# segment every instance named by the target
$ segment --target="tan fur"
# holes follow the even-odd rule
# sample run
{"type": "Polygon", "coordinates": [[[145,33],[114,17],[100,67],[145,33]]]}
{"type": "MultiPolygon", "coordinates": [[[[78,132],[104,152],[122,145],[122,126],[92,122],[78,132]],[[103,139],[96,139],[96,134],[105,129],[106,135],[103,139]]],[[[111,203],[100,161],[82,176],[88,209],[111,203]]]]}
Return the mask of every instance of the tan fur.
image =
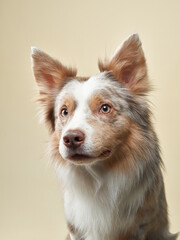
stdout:
{"type": "Polygon", "coordinates": [[[77,107],[75,99],[69,94],[64,97],[57,112],[57,116],[55,116],[56,97],[66,85],[66,83],[74,79],[82,83],[88,81],[90,78],[76,77],[76,71],[66,67],[46,54],[38,50],[34,51],[32,56],[34,73],[39,90],[39,101],[42,105],[45,121],[51,126],[50,151],[51,157],[55,163],[65,180],[64,184],[64,188],[69,188],[69,195],[74,197],[68,199],[66,203],[71,208],[72,212],[68,212],[67,219],[70,233],[65,240],[71,240],[71,234],[75,240],[92,240],[92,236],[98,236],[96,240],[176,240],[178,235],[169,233],[168,213],[162,173],[162,169],[163,163],[160,154],[158,140],[151,124],[151,113],[148,106],[146,95],[151,89],[148,79],[146,63],[140,40],[137,35],[133,35],[124,42],[122,46],[110,60],[103,62],[99,60],[99,68],[104,74],[101,80],[103,89],[99,89],[88,100],[88,112],[86,122],[94,130],[90,140],[93,147],[92,153],[95,162],[83,158],[78,161],[70,162],[69,159],[63,159],[60,153],[59,145],[63,135],[63,129],[73,117],[77,107]],[[103,113],[100,109],[103,104],[108,104],[111,108],[108,113],[103,113]],[[67,107],[69,114],[66,118],[60,115],[63,107],[67,107]],[[103,81],[109,81],[112,87],[103,88],[103,81]],[[74,213],[74,206],[78,207],[77,212],[74,213]],[[104,217],[97,216],[96,210],[104,217]],[[78,215],[78,211],[82,211],[83,215],[78,215]],[[103,215],[106,211],[109,215],[103,215]],[[110,155],[103,155],[104,152],[110,155]],[[111,235],[108,235],[107,228],[111,235]],[[104,216],[109,216],[108,220],[104,216]],[[70,183],[66,183],[69,179],[70,183]],[[81,216],[85,216],[82,220],[81,216]]]}
{"type": "Polygon", "coordinates": [[[65,67],[57,60],[55,60],[45,53],[41,51],[36,49],[33,53],[32,55],[33,63],[33,70],[35,78],[36,79],[39,90],[39,96],[37,100],[39,101],[44,108],[42,113],[44,120],[49,126],[51,130],[54,130],[54,106],[54,102],[56,95],[60,90],[66,82],[67,82],[71,79],[76,76],[77,71],[74,69],[65,67]]]}
{"type": "MultiPolygon", "coordinates": [[[[121,136],[121,142],[122,142],[119,146],[118,144],[119,149],[115,152],[115,155],[111,158],[105,163],[106,167],[110,169],[115,169],[113,170],[117,171],[120,169],[124,171],[128,171],[131,170],[132,174],[135,174],[135,164],[134,160],[131,155],[131,151],[136,153],[138,156],[138,146],[141,144],[143,144],[143,140],[141,136],[138,128],[135,124],[131,123],[129,123],[124,131],[121,136]],[[119,160],[120,158],[121,160],[121,161],[119,160]]],[[[111,142],[114,140],[112,139],[109,141],[111,142]]]]}
{"type": "Polygon", "coordinates": [[[75,107],[75,102],[73,98],[74,97],[68,96],[66,96],[66,97],[63,102],[62,101],[61,108],[59,110],[59,117],[61,120],[62,125],[63,125],[67,122],[70,117],[71,119],[74,112],[76,105],[75,107]],[[64,107],[68,109],[68,117],[64,118],[61,114],[61,112],[64,107]]]}
{"type": "Polygon", "coordinates": [[[70,233],[74,234],[75,233],[75,229],[74,229],[73,225],[72,225],[68,223],[67,224],[68,228],[70,233]]]}
{"type": "Polygon", "coordinates": [[[77,76],[76,79],[81,82],[86,81],[90,78],[88,77],[83,77],[77,76]]]}
{"type": "Polygon", "coordinates": [[[50,153],[49,153],[51,158],[54,163],[57,163],[62,165],[66,165],[66,161],[63,159],[59,153],[59,140],[61,135],[62,134],[56,131],[54,131],[51,136],[50,141],[50,153]]]}
{"type": "Polygon", "coordinates": [[[122,47],[110,61],[106,60],[107,61],[103,62],[99,60],[99,67],[100,71],[107,71],[111,73],[124,87],[128,87],[133,92],[139,95],[143,95],[147,93],[150,89],[150,86],[148,81],[147,80],[147,76],[146,61],[141,47],[141,43],[137,37],[138,36],[133,35],[126,41],[125,41],[122,47]]]}
{"type": "Polygon", "coordinates": [[[103,94],[103,97],[98,95],[94,95],[89,101],[89,105],[91,110],[95,115],[99,115],[102,119],[103,116],[104,120],[106,118],[113,118],[114,115],[116,110],[112,107],[110,101],[108,101],[108,96],[107,94],[103,94]],[[106,114],[101,114],[100,109],[104,103],[108,104],[111,108],[111,109],[110,113],[106,114]]]}

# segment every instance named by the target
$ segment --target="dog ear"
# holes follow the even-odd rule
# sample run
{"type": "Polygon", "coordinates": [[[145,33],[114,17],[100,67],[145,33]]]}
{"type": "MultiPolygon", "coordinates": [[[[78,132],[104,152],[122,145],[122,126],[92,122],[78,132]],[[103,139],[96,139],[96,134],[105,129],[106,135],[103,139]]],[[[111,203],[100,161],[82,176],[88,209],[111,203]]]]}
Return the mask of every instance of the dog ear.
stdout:
{"type": "Polygon", "coordinates": [[[99,68],[101,72],[104,71],[108,71],[117,80],[122,84],[122,87],[125,87],[129,89],[134,93],[140,95],[145,95],[150,89],[149,83],[148,80],[146,62],[139,38],[137,34],[133,34],[116,50],[113,56],[110,60],[104,62],[100,61],[99,62],[99,68]]]}
{"type": "Polygon", "coordinates": [[[33,47],[31,49],[32,66],[35,79],[36,80],[39,91],[39,95],[37,100],[41,103],[42,107],[42,116],[43,120],[49,124],[51,130],[54,130],[54,104],[55,98],[57,94],[66,82],[70,79],[76,76],[76,70],[74,69],[68,68],[64,66],[59,62],[37,48],[33,47]]]}

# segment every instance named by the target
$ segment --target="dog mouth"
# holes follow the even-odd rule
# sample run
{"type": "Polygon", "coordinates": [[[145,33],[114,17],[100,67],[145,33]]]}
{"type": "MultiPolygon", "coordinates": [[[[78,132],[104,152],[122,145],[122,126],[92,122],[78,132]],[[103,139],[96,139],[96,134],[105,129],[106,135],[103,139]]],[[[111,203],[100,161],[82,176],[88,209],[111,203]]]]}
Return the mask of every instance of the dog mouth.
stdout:
{"type": "Polygon", "coordinates": [[[109,150],[107,150],[103,152],[100,155],[96,156],[95,156],[87,154],[74,154],[68,158],[70,160],[76,162],[90,162],[96,159],[99,160],[97,159],[101,160],[107,158],[111,155],[111,151],[109,150]]]}

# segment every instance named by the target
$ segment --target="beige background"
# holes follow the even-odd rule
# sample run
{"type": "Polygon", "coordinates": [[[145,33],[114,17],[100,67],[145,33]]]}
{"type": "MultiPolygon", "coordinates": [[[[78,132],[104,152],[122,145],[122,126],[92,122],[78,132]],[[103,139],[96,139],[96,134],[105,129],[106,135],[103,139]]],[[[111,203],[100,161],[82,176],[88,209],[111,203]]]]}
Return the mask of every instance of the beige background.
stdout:
{"type": "Polygon", "coordinates": [[[35,93],[35,84],[32,76],[30,62],[30,46],[35,45],[64,62],[78,67],[80,76],[98,73],[97,62],[98,57],[109,56],[124,38],[133,32],[138,32],[142,41],[148,64],[150,77],[155,87],[151,97],[155,126],[161,143],[163,158],[166,166],[165,179],[172,231],[180,231],[180,163],[179,152],[180,132],[179,128],[180,118],[180,1],[170,0],[148,1],[142,0],[92,1],[78,0],[74,1],[66,0],[0,0],[0,7],[0,129],[0,240],[63,240],[66,234],[66,229],[60,192],[56,177],[52,168],[48,168],[48,161],[45,155],[46,144],[48,139],[48,134],[44,125],[38,125],[37,106],[32,100],[35,93]]]}

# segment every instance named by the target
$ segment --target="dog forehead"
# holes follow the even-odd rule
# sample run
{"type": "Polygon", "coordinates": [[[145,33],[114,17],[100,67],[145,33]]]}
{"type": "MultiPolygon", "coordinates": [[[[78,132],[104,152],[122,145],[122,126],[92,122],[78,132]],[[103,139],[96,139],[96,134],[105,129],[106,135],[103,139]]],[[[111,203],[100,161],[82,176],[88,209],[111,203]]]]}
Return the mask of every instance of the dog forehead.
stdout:
{"type": "Polygon", "coordinates": [[[63,100],[65,98],[69,96],[73,97],[74,101],[78,103],[85,102],[87,102],[91,97],[93,95],[98,91],[99,92],[108,88],[109,87],[113,88],[112,87],[112,81],[107,77],[106,73],[100,73],[100,74],[90,77],[89,79],[85,81],[81,81],[74,79],[67,83],[60,92],[57,97],[56,102],[60,104],[63,100]]]}

